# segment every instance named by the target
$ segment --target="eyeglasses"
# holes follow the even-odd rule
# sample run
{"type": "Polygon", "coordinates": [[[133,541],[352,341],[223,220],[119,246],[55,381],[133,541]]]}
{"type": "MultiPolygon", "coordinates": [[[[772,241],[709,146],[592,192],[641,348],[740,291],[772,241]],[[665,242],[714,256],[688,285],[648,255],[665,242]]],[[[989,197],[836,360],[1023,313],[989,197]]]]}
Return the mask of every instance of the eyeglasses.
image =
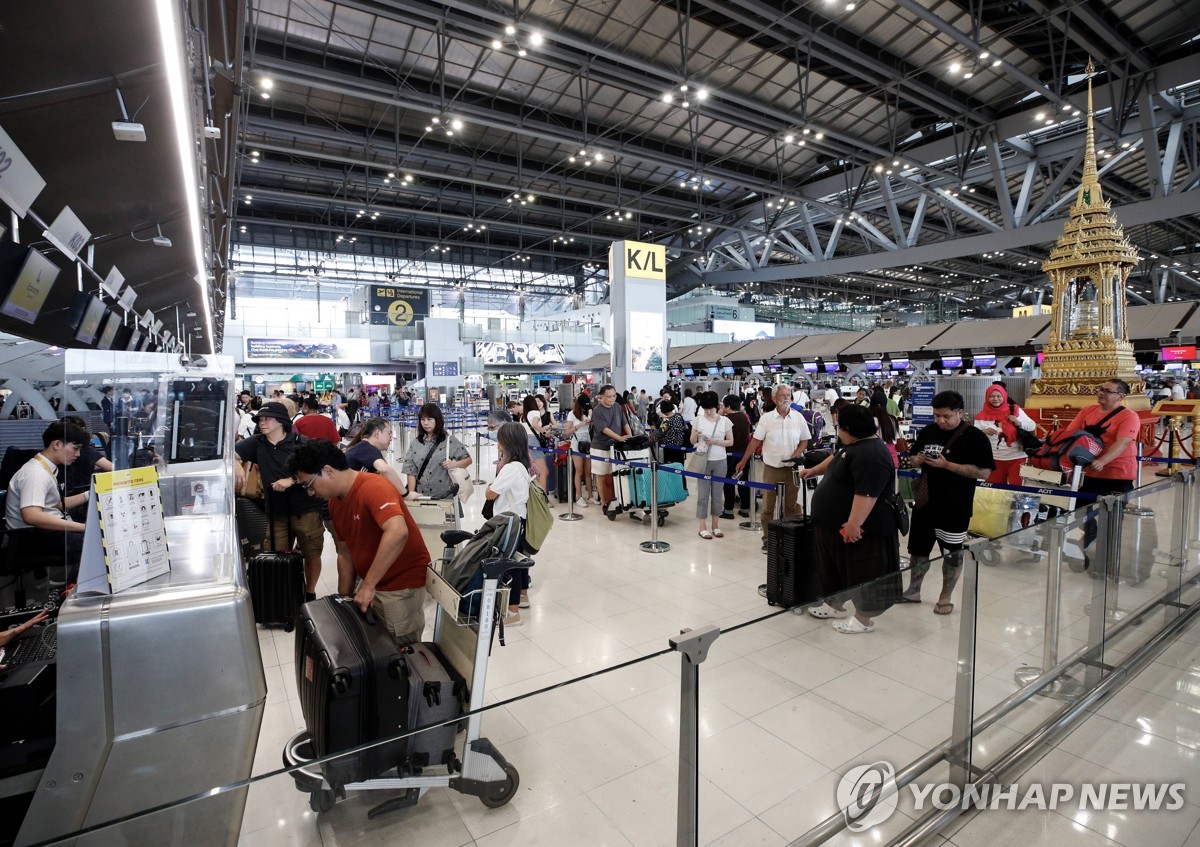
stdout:
{"type": "Polygon", "coordinates": [[[319,477],[319,475],[314,475],[306,482],[300,482],[297,478],[297,481],[305,491],[311,493],[312,491],[312,486],[319,477]]]}
{"type": "Polygon", "coordinates": [[[1124,393],[1119,390],[1114,390],[1101,387],[1096,389],[1097,393],[1111,394],[1120,395],[1124,393]]]}

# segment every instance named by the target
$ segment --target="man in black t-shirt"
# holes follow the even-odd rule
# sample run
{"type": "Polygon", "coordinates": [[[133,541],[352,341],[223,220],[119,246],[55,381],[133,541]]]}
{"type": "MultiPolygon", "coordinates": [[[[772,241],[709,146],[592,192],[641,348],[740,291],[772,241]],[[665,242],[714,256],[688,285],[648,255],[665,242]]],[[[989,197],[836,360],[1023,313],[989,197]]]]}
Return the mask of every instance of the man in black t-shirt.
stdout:
{"type": "Polygon", "coordinates": [[[929,498],[926,506],[913,509],[908,541],[911,569],[910,584],[901,601],[919,603],[922,583],[930,565],[930,554],[936,541],[943,555],[943,588],[934,609],[934,614],[947,615],[954,611],[951,596],[961,572],[961,552],[973,511],[973,499],[976,482],[986,478],[994,467],[990,441],[981,430],[964,421],[964,399],[957,391],[943,391],[931,400],[935,423],[924,427],[910,449],[911,463],[922,470],[928,486],[929,498]]]}

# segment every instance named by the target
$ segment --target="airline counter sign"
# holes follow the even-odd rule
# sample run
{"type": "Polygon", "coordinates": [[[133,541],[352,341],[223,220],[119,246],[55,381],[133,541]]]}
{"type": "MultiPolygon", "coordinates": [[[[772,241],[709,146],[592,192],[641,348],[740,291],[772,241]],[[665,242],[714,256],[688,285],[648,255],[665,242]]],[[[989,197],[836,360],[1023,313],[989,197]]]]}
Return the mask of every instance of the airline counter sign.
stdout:
{"type": "Polygon", "coordinates": [[[626,278],[638,278],[665,281],[666,277],[666,267],[665,246],[661,245],[629,241],[624,241],[622,259],[626,278]]]}

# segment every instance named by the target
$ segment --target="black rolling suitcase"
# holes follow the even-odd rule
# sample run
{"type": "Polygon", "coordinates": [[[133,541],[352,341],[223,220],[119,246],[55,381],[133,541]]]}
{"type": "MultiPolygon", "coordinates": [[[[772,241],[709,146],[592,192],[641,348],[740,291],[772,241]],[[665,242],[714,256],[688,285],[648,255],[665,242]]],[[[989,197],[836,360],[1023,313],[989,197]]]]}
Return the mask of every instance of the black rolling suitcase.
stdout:
{"type": "Polygon", "coordinates": [[[767,588],[766,595],[768,604],[789,607],[807,605],[819,600],[822,594],[816,559],[815,524],[807,512],[807,486],[800,485],[805,514],[768,522],[767,539],[767,588]]]}
{"type": "Polygon", "coordinates": [[[240,496],[235,499],[235,516],[239,539],[239,544],[244,562],[248,562],[255,556],[266,551],[266,540],[269,525],[264,511],[255,500],[240,496]]]}
{"type": "Polygon", "coordinates": [[[560,504],[565,504],[568,500],[568,489],[569,483],[572,473],[572,458],[568,454],[566,463],[554,467],[555,485],[555,495],[560,504]]]}
{"type": "MultiPolygon", "coordinates": [[[[382,623],[367,621],[349,597],[330,596],[306,603],[300,609],[295,642],[295,665],[301,710],[317,757],[321,757],[404,732],[408,726],[409,702],[409,683],[403,672],[403,655],[382,623]]],[[[326,781],[335,789],[352,782],[376,777],[404,761],[410,740],[400,739],[325,763],[322,768],[326,781]]]]}
{"type": "MultiPolygon", "coordinates": [[[[446,660],[437,646],[430,643],[419,643],[405,646],[404,667],[403,673],[408,682],[408,726],[412,729],[433,725],[461,715],[469,702],[469,693],[466,681],[446,660]]],[[[420,732],[410,737],[405,767],[409,773],[419,774],[424,767],[456,764],[455,743],[460,723],[456,721],[420,732]]]]}
{"type": "MultiPolygon", "coordinates": [[[[256,623],[273,626],[282,625],[289,629],[294,623],[299,609],[304,600],[306,588],[303,557],[297,550],[283,552],[264,551],[247,560],[247,577],[256,623]]],[[[267,526],[265,546],[273,546],[270,529],[269,504],[266,519],[267,526]]],[[[270,503],[269,494],[265,502],[270,503]]]]}

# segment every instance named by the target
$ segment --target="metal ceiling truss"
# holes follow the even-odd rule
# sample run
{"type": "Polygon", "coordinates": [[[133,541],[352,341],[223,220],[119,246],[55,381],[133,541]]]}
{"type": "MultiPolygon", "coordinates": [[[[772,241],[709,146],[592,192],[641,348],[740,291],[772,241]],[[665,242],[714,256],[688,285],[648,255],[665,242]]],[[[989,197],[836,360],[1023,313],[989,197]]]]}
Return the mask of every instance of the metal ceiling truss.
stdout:
{"type": "Polygon", "coordinates": [[[1035,246],[1054,241],[1082,159],[1082,85],[1066,82],[1089,52],[1110,63],[1110,72],[1096,81],[1097,142],[1111,149],[1101,163],[1105,190],[1147,251],[1200,243],[1200,103],[1191,84],[1200,79],[1200,55],[1154,64],[1143,45],[1090,0],[1063,9],[1021,0],[1038,17],[1032,24],[1007,6],[964,0],[969,31],[917,0],[897,0],[897,6],[959,49],[978,53],[1001,38],[1035,37],[1049,55],[1043,79],[1006,57],[998,72],[1018,89],[1040,95],[1034,104],[996,110],[914,58],[879,47],[810,9],[760,0],[693,0],[641,6],[642,21],[667,8],[678,12],[679,67],[665,51],[650,62],[615,44],[553,28],[532,64],[509,63],[497,86],[473,87],[496,36],[514,15],[470,0],[350,0],[334,5],[409,27],[403,68],[372,58],[365,43],[356,56],[331,30],[323,43],[257,29],[252,66],[304,100],[300,105],[256,104],[245,117],[245,143],[266,155],[241,165],[241,192],[254,194],[253,208],[237,206],[246,241],[276,244],[290,239],[308,249],[349,249],[336,235],[361,238],[355,249],[405,260],[427,258],[432,245],[453,245],[463,259],[497,265],[528,254],[539,270],[582,277],[583,264],[600,258],[610,241],[630,237],[666,242],[673,260],[668,285],[673,294],[699,285],[818,292],[829,288],[883,302],[933,300],[944,294],[984,302],[1043,296],[1035,246]],[[786,62],[795,75],[796,106],[717,90],[681,126],[663,129],[632,116],[689,75],[687,61],[718,32],[763,61],[786,62]],[[476,147],[435,140],[401,125],[402,116],[446,115],[450,108],[480,134],[476,147]],[[836,126],[847,97],[880,113],[871,123],[875,139],[836,126]],[[563,169],[564,150],[602,149],[606,167],[563,169]],[[803,153],[784,144],[783,133],[801,126],[814,130],[803,153]],[[383,175],[400,169],[417,177],[415,186],[386,186],[383,175]],[[535,193],[537,203],[520,209],[506,201],[513,191],[535,193]],[[464,227],[486,220],[487,237],[466,237],[464,227]],[[611,211],[636,210],[629,224],[609,221],[611,211]],[[368,207],[385,221],[361,220],[368,207]],[[842,106],[821,102],[837,90],[842,106]]]}

